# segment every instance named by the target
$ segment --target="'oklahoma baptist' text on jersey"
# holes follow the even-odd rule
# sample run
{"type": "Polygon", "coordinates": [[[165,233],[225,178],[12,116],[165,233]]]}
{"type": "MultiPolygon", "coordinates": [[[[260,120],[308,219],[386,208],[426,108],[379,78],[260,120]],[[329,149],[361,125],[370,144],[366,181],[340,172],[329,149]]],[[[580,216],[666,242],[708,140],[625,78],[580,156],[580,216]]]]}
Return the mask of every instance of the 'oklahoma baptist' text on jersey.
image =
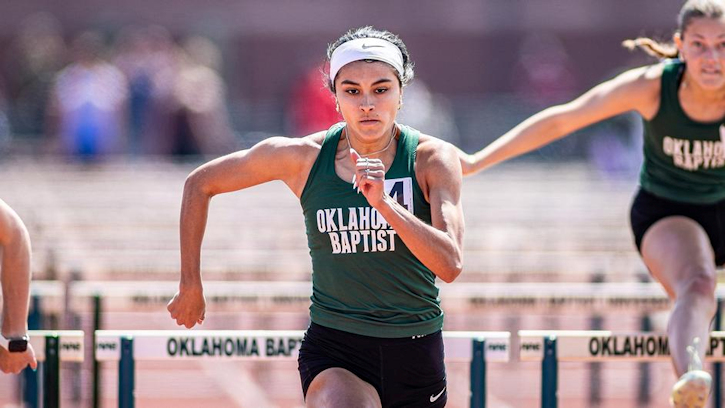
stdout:
{"type": "Polygon", "coordinates": [[[714,122],[697,122],[687,116],[680,103],[678,94],[684,71],[684,63],[678,60],[673,60],[665,63],[662,75],[660,105],[657,113],[650,121],[644,120],[644,160],[640,174],[640,184],[643,189],[657,196],[676,201],[697,204],[711,204],[725,199],[725,129],[722,119],[714,122]]]}
{"type": "MultiPolygon", "coordinates": [[[[357,334],[384,338],[403,337],[434,333],[442,328],[443,314],[439,304],[438,289],[435,285],[435,275],[414,256],[379,212],[370,206],[363,194],[353,190],[350,181],[342,180],[335,171],[335,156],[344,124],[333,125],[327,133],[318,157],[311,170],[301,198],[313,268],[313,292],[310,310],[312,321],[320,325],[357,334]]],[[[425,200],[415,176],[415,159],[420,132],[405,126],[399,126],[401,130],[394,161],[386,172],[385,191],[400,204],[426,223],[431,223],[430,206],[425,200]]]]}

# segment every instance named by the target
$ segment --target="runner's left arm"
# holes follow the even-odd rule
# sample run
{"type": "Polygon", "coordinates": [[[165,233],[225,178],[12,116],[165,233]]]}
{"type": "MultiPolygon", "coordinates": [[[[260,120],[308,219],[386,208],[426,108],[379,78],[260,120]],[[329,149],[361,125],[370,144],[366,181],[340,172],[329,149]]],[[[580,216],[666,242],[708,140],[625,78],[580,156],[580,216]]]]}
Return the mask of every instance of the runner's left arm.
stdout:
{"type": "MultiPolygon", "coordinates": [[[[455,148],[450,144],[436,140],[428,140],[420,143],[417,154],[417,177],[431,206],[431,226],[425,223],[387,194],[381,189],[384,182],[384,169],[377,168],[370,172],[375,178],[376,189],[366,185],[374,182],[361,182],[361,190],[373,207],[377,209],[415,256],[437,276],[446,282],[451,282],[462,272],[462,247],[464,226],[460,192],[461,188],[461,166],[455,148]]],[[[365,162],[361,160],[355,175],[359,181],[365,179],[365,162]]]]}

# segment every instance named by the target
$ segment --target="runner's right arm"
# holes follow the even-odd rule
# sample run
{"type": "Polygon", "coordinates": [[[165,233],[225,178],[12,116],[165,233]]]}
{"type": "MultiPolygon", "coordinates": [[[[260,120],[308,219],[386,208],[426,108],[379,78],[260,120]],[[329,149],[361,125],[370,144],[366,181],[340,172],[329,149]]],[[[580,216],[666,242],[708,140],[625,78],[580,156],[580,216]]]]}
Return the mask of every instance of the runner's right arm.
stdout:
{"type": "Polygon", "coordinates": [[[177,324],[190,328],[197,324],[201,324],[205,316],[205,303],[200,268],[201,246],[206,226],[210,200],[214,195],[240,190],[274,180],[284,181],[297,196],[301,195],[307,176],[316,157],[324,134],[316,134],[305,138],[295,139],[276,137],[266,139],[250,149],[233,153],[208,162],[195,170],[187,177],[183,192],[180,221],[181,276],[179,290],[166,307],[177,324]]]}
{"type": "MultiPolygon", "coordinates": [[[[2,251],[0,274],[0,285],[2,289],[3,306],[2,311],[2,327],[1,334],[6,338],[18,338],[26,335],[28,330],[27,321],[29,306],[31,275],[31,245],[27,229],[18,215],[4,202],[0,199],[0,247],[2,251]]],[[[25,352],[10,352],[0,346],[0,371],[7,373],[17,373],[29,365],[33,369],[37,369],[37,362],[32,345],[28,344],[25,352]]]]}

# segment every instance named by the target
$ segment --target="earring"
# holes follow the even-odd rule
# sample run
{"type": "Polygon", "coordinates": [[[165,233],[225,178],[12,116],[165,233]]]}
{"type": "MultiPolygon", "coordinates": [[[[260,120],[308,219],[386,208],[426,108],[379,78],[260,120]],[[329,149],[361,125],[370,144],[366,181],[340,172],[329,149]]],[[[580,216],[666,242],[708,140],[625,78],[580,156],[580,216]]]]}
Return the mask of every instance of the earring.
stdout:
{"type": "Polygon", "coordinates": [[[340,110],[339,104],[340,103],[336,102],[335,109],[339,114],[340,110]]]}

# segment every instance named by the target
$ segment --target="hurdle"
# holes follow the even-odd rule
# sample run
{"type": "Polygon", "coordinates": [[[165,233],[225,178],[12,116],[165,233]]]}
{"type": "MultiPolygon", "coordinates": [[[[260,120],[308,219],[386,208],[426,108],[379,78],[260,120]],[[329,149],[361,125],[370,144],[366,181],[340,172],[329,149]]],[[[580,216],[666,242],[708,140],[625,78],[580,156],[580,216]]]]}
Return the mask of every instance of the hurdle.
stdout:
{"type": "MultiPolygon", "coordinates": [[[[29,325],[31,330],[39,330],[43,319],[47,312],[60,313],[64,311],[65,307],[66,291],[63,283],[58,281],[32,281],[30,287],[30,295],[31,299],[29,311],[29,325]]],[[[0,294],[0,304],[2,301],[2,294],[0,294]]]]}
{"type": "MultiPolygon", "coordinates": [[[[441,285],[440,292],[441,306],[448,314],[519,310],[561,314],[589,312],[594,313],[603,310],[649,313],[665,311],[671,308],[671,301],[658,283],[470,283],[441,285]]],[[[70,309],[75,312],[93,313],[93,326],[85,328],[92,333],[101,329],[104,314],[114,312],[164,312],[166,305],[178,289],[178,281],[146,281],[141,284],[136,281],[78,281],[70,283],[68,291],[70,309]]],[[[270,311],[291,312],[308,314],[312,284],[308,281],[206,281],[204,285],[208,313],[241,311],[266,313],[270,311]]],[[[97,360],[93,359],[93,378],[91,382],[94,407],[99,407],[101,374],[97,360]]],[[[718,296],[725,294],[725,285],[718,288],[718,296]]]]}
{"type": "Polygon", "coordinates": [[[66,292],[63,282],[57,281],[32,281],[30,287],[30,297],[36,299],[37,303],[34,304],[31,313],[35,311],[41,314],[48,311],[55,312],[62,312],[64,309],[64,304],[66,292]]]}
{"type": "MultiPolygon", "coordinates": [[[[583,283],[457,283],[441,285],[440,292],[441,306],[448,314],[520,310],[566,315],[607,311],[648,314],[670,310],[672,303],[660,285],[656,283],[583,283]]],[[[71,283],[68,288],[69,306],[74,312],[93,313],[94,325],[84,328],[90,332],[103,329],[101,325],[104,313],[119,312],[164,312],[166,305],[178,289],[178,281],[146,281],[141,284],[136,281],[80,281],[71,283]]],[[[310,281],[208,281],[204,284],[208,313],[241,311],[267,313],[271,311],[308,313],[312,286],[310,281]]],[[[101,391],[99,387],[101,374],[96,359],[93,359],[93,391],[94,407],[98,407],[101,391]]],[[[716,385],[721,383],[720,368],[715,368],[713,381],[716,385]]],[[[718,299],[725,297],[725,285],[719,285],[716,292],[718,299]]],[[[647,393],[647,382],[641,384],[640,392],[647,393]]],[[[716,394],[722,387],[713,385],[716,394]]],[[[648,330],[644,326],[634,330],[648,330]]]]}
{"type": "MultiPolygon", "coordinates": [[[[304,331],[210,331],[200,330],[140,331],[100,330],[95,333],[95,358],[99,361],[111,361],[118,362],[119,383],[118,400],[118,408],[133,408],[135,404],[134,394],[135,386],[135,361],[157,361],[210,359],[215,360],[232,360],[275,361],[296,359],[304,336],[304,331]]],[[[491,332],[443,331],[446,361],[468,361],[471,367],[470,404],[471,408],[486,408],[486,362],[508,362],[510,353],[510,332],[491,332]]]]}
{"type": "MultiPolygon", "coordinates": [[[[541,408],[556,408],[558,404],[558,363],[576,361],[581,362],[604,361],[669,361],[670,355],[667,335],[649,332],[576,331],[521,330],[518,334],[520,340],[519,357],[521,361],[542,361],[541,408]]],[[[709,340],[706,361],[725,361],[725,332],[712,332],[709,340]]],[[[722,408],[722,401],[716,400],[715,407],[722,408]]],[[[720,387],[715,381],[712,387],[720,387]]]]}
{"type": "MultiPolygon", "coordinates": [[[[66,290],[63,283],[58,281],[32,281],[30,287],[30,293],[31,299],[28,318],[28,328],[31,330],[39,330],[43,329],[43,323],[46,318],[48,313],[60,313],[64,311],[66,290]]],[[[39,394],[38,377],[32,370],[27,369],[22,372],[22,399],[25,405],[29,408],[37,408],[40,406],[38,398],[39,394]]],[[[2,297],[0,293],[0,302],[2,301],[2,297]]]]}
{"type": "Polygon", "coordinates": [[[84,332],[77,330],[61,331],[39,330],[30,330],[28,333],[37,361],[42,364],[41,372],[33,373],[31,369],[26,369],[36,378],[42,374],[43,392],[43,408],[60,408],[60,361],[82,362],[84,358],[84,332]]]}

